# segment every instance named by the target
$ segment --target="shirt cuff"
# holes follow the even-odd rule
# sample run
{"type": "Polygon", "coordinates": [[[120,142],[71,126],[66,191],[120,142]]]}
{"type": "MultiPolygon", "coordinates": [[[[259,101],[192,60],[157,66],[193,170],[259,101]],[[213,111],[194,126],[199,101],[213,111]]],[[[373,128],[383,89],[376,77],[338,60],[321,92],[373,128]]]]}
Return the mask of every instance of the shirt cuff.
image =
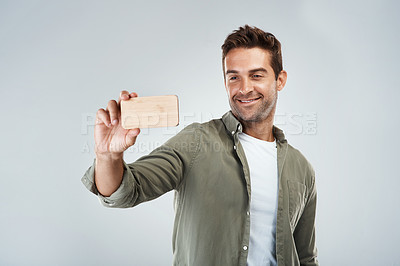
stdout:
{"type": "Polygon", "coordinates": [[[129,168],[127,164],[123,161],[124,167],[124,171],[122,181],[120,185],[117,190],[108,197],[101,195],[97,188],[95,183],[94,178],[96,159],[94,159],[93,165],[89,167],[84,175],[81,180],[84,185],[89,191],[98,196],[99,200],[104,206],[111,207],[117,207],[121,201],[125,199],[130,191],[132,191],[133,181],[133,175],[131,171],[127,171],[129,168]]]}

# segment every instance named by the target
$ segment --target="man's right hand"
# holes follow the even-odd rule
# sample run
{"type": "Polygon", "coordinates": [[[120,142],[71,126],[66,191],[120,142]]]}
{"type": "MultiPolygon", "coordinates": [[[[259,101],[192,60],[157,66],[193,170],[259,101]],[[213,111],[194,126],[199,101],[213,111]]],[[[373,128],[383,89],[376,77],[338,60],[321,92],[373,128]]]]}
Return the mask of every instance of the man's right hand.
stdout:
{"type": "Polygon", "coordinates": [[[95,150],[96,156],[95,175],[94,177],[97,189],[104,196],[109,196],[118,189],[122,181],[124,172],[123,163],[123,152],[135,143],[137,135],[141,132],[138,128],[128,130],[123,128],[121,124],[120,102],[137,96],[137,93],[130,93],[126,91],[121,91],[119,99],[117,103],[114,99],[109,101],[106,109],[99,109],[96,116],[96,122],[94,131],[95,139],[95,150]]]}
{"type": "Polygon", "coordinates": [[[138,135],[140,132],[140,128],[125,130],[121,125],[121,121],[120,102],[138,96],[135,92],[130,93],[127,91],[121,91],[118,103],[114,100],[109,101],[106,109],[100,109],[97,111],[96,120],[94,131],[95,143],[95,152],[97,157],[100,156],[114,158],[122,157],[124,151],[134,144],[138,135]]]}

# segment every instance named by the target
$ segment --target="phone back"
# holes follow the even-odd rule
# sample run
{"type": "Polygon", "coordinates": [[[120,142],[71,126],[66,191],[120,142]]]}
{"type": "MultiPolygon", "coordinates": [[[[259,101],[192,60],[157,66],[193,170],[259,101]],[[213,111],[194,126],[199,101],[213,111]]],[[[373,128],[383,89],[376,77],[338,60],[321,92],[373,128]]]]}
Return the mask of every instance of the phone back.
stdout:
{"type": "Polygon", "coordinates": [[[136,97],[126,101],[121,101],[121,115],[122,127],[126,129],[139,128],[171,127],[179,125],[178,98],[176,95],[167,95],[163,96],[136,97]]]}

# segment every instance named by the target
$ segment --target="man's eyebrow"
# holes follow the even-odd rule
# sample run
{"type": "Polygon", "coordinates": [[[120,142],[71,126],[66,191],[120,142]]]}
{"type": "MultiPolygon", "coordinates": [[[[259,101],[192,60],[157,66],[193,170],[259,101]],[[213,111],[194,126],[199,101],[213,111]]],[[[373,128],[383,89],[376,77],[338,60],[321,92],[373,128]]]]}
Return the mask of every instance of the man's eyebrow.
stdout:
{"type": "Polygon", "coordinates": [[[265,72],[268,73],[268,71],[264,68],[260,67],[262,68],[258,68],[250,70],[249,69],[249,73],[261,72],[265,72]]]}
{"type": "Polygon", "coordinates": [[[226,75],[232,73],[236,74],[237,73],[239,72],[235,70],[227,70],[226,73],[226,75]]]}
{"type": "MultiPolygon", "coordinates": [[[[265,68],[261,67],[260,68],[252,69],[248,71],[249,73],[264,72],[268,73],[268,72],[265,68]]],[[[229,74],[233,73],[234,74],[240,73],[236,70],[227,70],[226,73],[226,75],[229,74]]]]}

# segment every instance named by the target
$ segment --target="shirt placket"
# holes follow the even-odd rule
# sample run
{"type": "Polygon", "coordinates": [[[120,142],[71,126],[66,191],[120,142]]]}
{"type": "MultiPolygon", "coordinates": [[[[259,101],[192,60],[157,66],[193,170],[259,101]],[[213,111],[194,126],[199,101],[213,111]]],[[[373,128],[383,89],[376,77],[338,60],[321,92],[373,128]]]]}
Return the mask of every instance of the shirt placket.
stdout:
{"type": "Polygon", "coordinates": [[[239,265],[246,265],[247,261],[249,243],[250,231],[250,207],[251,191],[250,174],[248,164],[245,155],[244,151],[239,141],[238,134],[242,131],[242,127],[240,124],[237,126],[237,130],[231,132],[234,141],[234,145],[233,147],[234,151],[238,157],[243,167],[243,172],[245,180],[247,193],[248,197],[247,206],[244,214],[245,218],[244,229],[244,234],[242,238],[241,249],[240,247],[241,252],[239,261],[239,265]]]}

